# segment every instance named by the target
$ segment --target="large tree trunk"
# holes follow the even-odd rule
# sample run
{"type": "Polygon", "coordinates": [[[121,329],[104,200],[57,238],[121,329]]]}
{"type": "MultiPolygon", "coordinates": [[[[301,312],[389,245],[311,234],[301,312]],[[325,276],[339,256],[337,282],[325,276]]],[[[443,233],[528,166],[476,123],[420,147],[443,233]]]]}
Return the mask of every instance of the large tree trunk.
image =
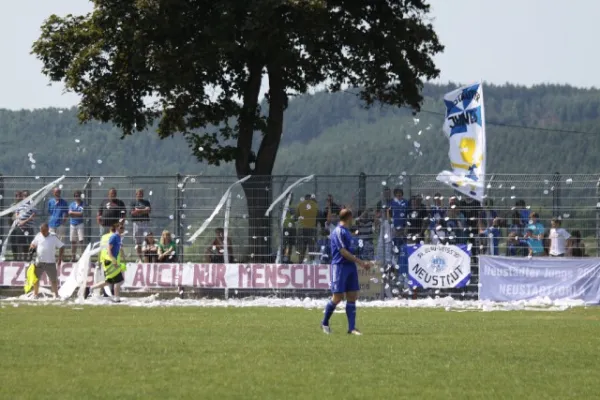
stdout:
{"type": "Polygon", "coordinates": [[[264,215],[273,199],[272,192],[272,176],[254,176],[242,184],[246,195],[249,219],[248,242],[249,248],[250,262],[261,263],[270,263],[274,261],[274,256],[271,217],[264,215]]]}
{"type": "Polygon", "coordinates": [[[275,249],[273,245],[271,217],[264,216],[273,199],[272,190],[272,173],[283,129],[283,115],[288,103],[288,99],[284,89],[282,77],[283,72],[280,66],[274,65],[267,65],[269,80],[269,92],[266,97],[269,103],[269,112],[265,131],[255,160],[252,160],[252,154],[251,150],[260,81],[257,76],[262,75],[262,67],[257,64],[250,69],[250,76],[247,91],[244,101],[244,110],[240,118],[240,134],[238,138],[238,154],[236,160],[236,171],[240,179],[249,174],[253,176],[242,185],[246,195],[249,219],[249,249],[251,261],[259,263],[269,263],[274,261],[275,249]],[[250,163],[254,161],[256,165],[252,171],[250,163]]]}

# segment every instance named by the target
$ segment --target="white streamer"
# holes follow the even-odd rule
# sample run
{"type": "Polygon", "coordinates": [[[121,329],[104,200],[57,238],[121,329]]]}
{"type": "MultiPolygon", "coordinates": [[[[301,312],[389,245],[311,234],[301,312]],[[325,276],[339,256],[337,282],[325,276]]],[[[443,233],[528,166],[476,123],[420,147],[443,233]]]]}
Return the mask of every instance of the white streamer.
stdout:
{"type": "Polygon", "coordinates": [[[282,200],[283,200],[288,193],[293,189],[301,184],[308,182],[314,178],[314,175],[310,175],[299,179],[291,185],[270,205],[265,214],[265,216],[269,216],[270,213],[275,206],[277,204],[282,200]]]}
{"type": "Polygon", "coordinates": [[[226,191],[213,212],[209,218],[205,220],[201,226],[188,240],[188,242],[194,242],[197,237],[205,230],[219,212],[225,203],[229,194],[233,187],[246,181],[252,177],[249,175],[232,184],[226,191]]]}
{"type": "MultiPolygon", "coordinates": [[[[288,212],[292,197],[292,194],[288,194],[288,195],[284,204],[284,208],[282,213],[281,222],[281,233],[283,234],[285,230],[285,222],[288,212]]],[[[279,246],[276,258],[276,264],[281,264],[282,251],[283,245],[285,239],[283,237],[279,246]]]]}
{"type": "Polygon", "coordinates": [[[228,236],[229,222],[231,206],[231,199],[232,195],[229,193],[227,198],[226,205],[224,221],[224,239],[223,248],[224,262],[229,264],[228,241],[228,236]]]}

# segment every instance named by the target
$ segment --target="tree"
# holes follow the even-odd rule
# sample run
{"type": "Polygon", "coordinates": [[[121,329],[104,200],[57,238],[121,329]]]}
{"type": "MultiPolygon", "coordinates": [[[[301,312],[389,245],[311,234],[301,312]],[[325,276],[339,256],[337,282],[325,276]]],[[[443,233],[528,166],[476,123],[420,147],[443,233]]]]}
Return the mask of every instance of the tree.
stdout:
{"type": "MultiPolygon", "coordinates": [[[[284,115],[290,96],[305,93],[312,87],[320,85],[333,92],[354,86],[367,107],[378,102],[395,106],[409,106],[416,110],[420,108],[423,80],[439,76],[432,57],[443,49],[428,19],[429,6],[422,0],[395,0],[367,1],[345,0],[259,0],[247,2],[236,0],[128,0],[124,1],[94,0],[94,11],[84,16],[49,17],[42,26],[41,37],[33,44],[33,52],[43,63],[42,72],[53,81],[64,81],[66,90],[81,94],[78,116],[81,121],[97,120],[114,123],[121,129],[124,137],[156,125],[160,138],[183,134],[197,159],[214,165],[234,161],[238,177],[253,175],[243,186],[248,203],[251,237],[270,237],[270,225],[263,215],[271,201],[271,175],[281,139],[284,115]],[[263,76],[268,84],[265,110],[261,109],[260,98],[263,76]]],[[[266,257],[270,244],[260,240],[253,252],[266,257]]]]}

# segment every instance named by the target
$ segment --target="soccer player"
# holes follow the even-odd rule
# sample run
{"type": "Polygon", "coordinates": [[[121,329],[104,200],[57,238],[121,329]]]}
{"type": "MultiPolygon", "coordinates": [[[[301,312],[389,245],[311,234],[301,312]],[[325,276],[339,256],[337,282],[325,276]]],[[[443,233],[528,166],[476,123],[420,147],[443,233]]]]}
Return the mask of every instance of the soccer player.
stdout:
{"type": "Polygon", "coordinates": [[[340,221],[338,225],[332,232],[330,236],[331,250],[331,269],[330,271],[332,298],[327,304],[325,308],[325,316],[321,323],[323,332],[327,334],[332,333],[329,325],[329,321],[335,309],[345,296],[346,300],[346,313],[348,321],[348,334],[361,335],[360,331],[356,329],[355,323],[356,319],[356,302],[360,288],[357,268],[357,264],[369,270],[370,264],[360,259],[354,255],[354,250],[352,247],[352,238],[349,228],[352,226],[353,218],[351,210],[347,209],[342,209],[339,214],[340,221]]]}

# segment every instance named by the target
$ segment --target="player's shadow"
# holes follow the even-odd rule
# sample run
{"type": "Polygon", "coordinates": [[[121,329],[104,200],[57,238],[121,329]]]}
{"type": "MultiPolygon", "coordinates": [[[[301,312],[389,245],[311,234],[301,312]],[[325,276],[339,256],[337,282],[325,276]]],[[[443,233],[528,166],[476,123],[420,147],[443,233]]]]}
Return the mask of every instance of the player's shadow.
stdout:
{"type": "Polygon", "coordinates": [[[365,335],[372,336],[425,336],[430,335],[433,333],[423,332],[404,332],[401,331],[397,332],[371,332],[365,333],[365,335]]]}

